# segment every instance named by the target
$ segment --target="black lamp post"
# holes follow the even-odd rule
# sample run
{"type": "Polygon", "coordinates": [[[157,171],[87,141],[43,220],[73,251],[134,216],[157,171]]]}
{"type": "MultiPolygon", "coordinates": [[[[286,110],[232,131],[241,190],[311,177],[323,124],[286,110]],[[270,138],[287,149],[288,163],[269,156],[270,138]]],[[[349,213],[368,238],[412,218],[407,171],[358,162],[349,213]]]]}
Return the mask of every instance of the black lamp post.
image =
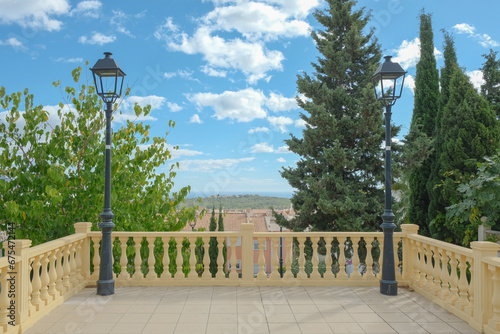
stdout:
{"type": "Polygon", "coordinates": [[[113,110],[113,103],[122,95],[123,82],[125,74],[119,67],[115,60],[111,58],[112,53],[104,52],[105,58],[99,59],[91,70],[92,71],[96,92],[102,99],[106,106],[105,112],[106,116],[105,165],[105,181],[104,204],[103,211],[101,215],[102,222],[99,226],[102,232],[99,280],[97,282],[97,294],[103,296],[114,294],[114,283],[112,267],[112,247],[111,234],[112,230],[115,225],[112,221],[114,216],[111,210],[111,118],[113,110]]]}
{"type": "Polygon", "coordinates": [[[394,246],[393,237],[395,228],[394,219],[395,217],[392,211],[391,174],[391,109],[397,99],[401,97],[406,71],[404,71],[400,65],[391,61],[392,56],[386,56],[384,63],[380,64],[372,78],[372,80],[377,100],[381,101],[386,108],[385,117],[385,192],[385,210],[382,216],[383,222],[381,226],[384,233],[383,261],[382,276],[380,283],[380,294],[393,296],[397,295],[397,282],[395,278],[394,246]]]}

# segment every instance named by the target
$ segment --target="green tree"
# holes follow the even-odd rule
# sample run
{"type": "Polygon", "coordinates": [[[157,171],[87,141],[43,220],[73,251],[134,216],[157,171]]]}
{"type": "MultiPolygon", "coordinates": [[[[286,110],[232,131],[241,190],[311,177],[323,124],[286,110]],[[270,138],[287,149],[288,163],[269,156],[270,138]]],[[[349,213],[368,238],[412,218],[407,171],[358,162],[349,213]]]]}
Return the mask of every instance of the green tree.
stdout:
{"type": "MultiPolygon", "coordinates": [[[[78,222],[94,222],[93,228],[97,229],[103,205],[104,179],[104,142],[102,133],[105,123],[102,105],[93,86],[80,82],[81,67],[72,72],[76,87],[67,87],[63,90],[64,102],[60,102],[56,117],[51,116],[43,106],[35,104],[35,98],[26,88],[24,92],[8,94],[2,86],[0,90],[0,103],[5,112],[0,121],[0,174],[9,180],[0,179],[0,191],[2,198],[0,205],[0,224],[13,223],[17,226],[16,237],[30,239],[37,244],[73,233],[73,223],[78,222]]],[[[145,230],[154,231],[182,229],[190,215],[194,215],[194,209],[185,208],[180,211],[174,207],[184,200],[190,189],[188,185],[178,192],[170,193],[178,164],[165,167],[171,157],[171,153],[167,146],[166,137],[149,137],[150,126],[139,122],[128,121],[125,125],[113,131],[112,188],[112,208],[114,215],[115,230],[145,230]],[[149,144],[145,148],[138,144],[149,144]]],[[[148,115],[151,107],[134,106],[136,117],[148,115]]],[[[174,122],[170,122],[170,131],[174,126],[174,122]]],[[[56,88],[61,83],[55,81],[56,88]]]]}
{"type": "Polygon", "coordinates": [[[297,98],[297,104],[305,111],[299,115],[307,123],[302,138],[292,137],[285,142],[290,150],[301,157],[296,166],[282,169],[281,174],[295,190],[292,200],[293,208],[299,213],[298,217],[286,223],[289,228],[300,231],[309,226],[316,230],[374,230],[380,225],[383,208],[383,189],[379,186],[384,181],[382,151],[380,146],[384,139],[382,110],[373,93],[371,78],[381,58],[380,47],[374,36],[374,31],[366,28],[369,18],[362,9],[354,10],[355,0],[328,0],[326,9],[313,14],[324,30],[313,31],[311,35],[321,55],[313,65],[315,72],[313,77],[306,73],[299,75],[297,81],[298,90],[305,98],[297,98]]]}
{"type": "Polygon", "coordinates": [[[494,226],[495,229],[500,230],[500,150],[494,156],[487,158],[482,162],[477,164],[478,169],[476,174],[471,181],[459,185],[457,190],[463,196],[459,202],[448,207],[446,215],[449,220],[449,224],[452,225],[454,230],[460,229],[460,235],[463,235],[462,244],[468,247],[471,241],[477,240],[477,232],[483,216],[487,216],[487,223],[494,226]]]}
{"type": "MultiPolygon", "coordinates": [[[[422,11],[420,15],[420,59],[416,67],[415,90],[414,109],[410,129],[410,133],[408,145],[413,146],[413,141],[424,141],[423,137],[432,138],[435,131],[435,119],[438,111],[439,91],[439,73],[436,66],[436,60],[434,54],[434,48],[431,15],[422,11]]],[[[425,191],[431,172],[431,167],[436,156],[431,152],[427,158],[421,162],[419,166],[414,168],[409,175],[409,203],[408,218],[409,222],[419,225],[421,234],[429,235],[429,229],[428,208],[430,200],[429,193],[425,191]]]]}
{"type": "MultiPolygon", "coordinates": [[[[215,237],[211,237],[209,243],[209,255],[210,261],[209,266],[209,270],[212,275],[214,278],[217,272],[217,261],[218,253],[217,242],[217,238],[215,237]]],[[[210,220],[209,227],[209,231],[216,231],[217,229],[217,221],[215,217],[215,207],[213,207],[212,214],[210,220]]]]}
{"type": "MultiPolygon", "coordinates": [[[[218,231],[224,231],[224,214],[222,209],[222,205],[220,205],[219,210],[218,227],[218,231]]],[[[224,244],[223,251],[223,256],[224,262],[223,267],[224,273],[226,273],[227,253],[227,244],[225,240],[223,243],[224,244]]]]}
{"type": "Polygon", "coordinates": [[[435,128],[433,140],[433,149],[435,158],[432,165],[431,174],[427,185],[427,189],[429,193],[430,201],[428,209],[428,218],[430,222],[429,231],[432,236],[438,238],[443,236],[439,231],[444,224],[446,208],[447,203],[442,194],[441,189],[438,185],[442,183],[443,173],[441,163],[441,156],[444,142],[442,126],[444,110],[448,102],[450,95],[450,84],[453,73],[459,69],[454,42],[453,37],[443,29],[444,42],[443,45],[444,66],[441,70],[441,76],[440,80],[441,90],[439,100],[439,108],[435,120],[435,128]]]}
{"type": "MultiPolygon", "coordinates": [[[[476,171],[477,163],[484,161],[484,157],[494,155],[499,145],[500,134],[496,116],[489,104],[475,89],[467,76],[460,70],[455,70],[450,81],[448,103],[444,109],[441,130],[443,143],[440,157],[441,175],[447,175],[439,186],[440,193],[445,207],[458,203],[462,197],[457,188],[458,183],[467,183],[476,171]]],[[[463,226],[456,225],[452,219],[446,219],[444,225],[439,226],[440,220],[433,220],[435,236],[439,239],[461,244],[465,238],[463,226]]]]}
{"type": "Polygon", "coordinates": [[[497,116],[497,119],[500,118],[500,61],[497,57],[498,51],[494,51],[490,49],[489,54],[484,54],[485,61],[482,68],[484,82],[481,86],[481,93],[490,103],[497,116]]]}

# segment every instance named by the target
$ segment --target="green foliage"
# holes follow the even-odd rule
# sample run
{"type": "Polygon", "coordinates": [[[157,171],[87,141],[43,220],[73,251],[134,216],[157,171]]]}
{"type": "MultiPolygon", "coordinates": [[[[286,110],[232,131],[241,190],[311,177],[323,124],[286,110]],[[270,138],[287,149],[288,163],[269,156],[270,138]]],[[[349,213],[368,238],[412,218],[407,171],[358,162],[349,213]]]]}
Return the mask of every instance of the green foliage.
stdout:
{"type": "MultiPolygon", "coordinates": [[[[442,138],[443,142],[440,159],[441,173],[446,176],[436,188],[440,195],[445,207],[458,203],[462,198],[461,192],[458,188],[460,183],[468,183],[476,172],[477,163],[484,161],[484,157],[494,155],[499,146],[500,132],[496,117],[489,104],[483,97],[479,95],[468,78],[460,69],[453,73],[450,83],[450,94],[448,102],[443,112],[442,127],[442,138]]],[[[457,224],[457,219],[449,219],[446,214],[444,229],[440,229],[447,234],[441,234],[437,233],[438,226],[434,226],[436,230],[434,234],[438,239],[443,240],[447,237],[451,237],[451,242],[458,244],[467,244],[474,239],[474,234],[463,224],[457,224]]],[[[469,221],[474,224],[475,218],[469,221]]],[[[435,221],[433,225],[439,223],[435,221]]]]}
{"type": "MultiPolygon", "coordinates": [[[[325,29],[313,31],[311,35],[321,55],[313,65],[315,72],[313,77],[306,73],[300,74],[297,80],[298,92],[307,99],[297,98],[297,104],[304,110],[299,116],[307,123],[301,139],[292,135],[286,142],[289,149],[301,157],[296,166],[282,169],[281,174],[295,190],[292,200],[293,207],[299,216],[285,225],[294,230],[302,230],[310,226],[315,230],[360,231],[377,229],[381,222],[380,214],[383,210],[383,189],[379,186],[384,180],[382,151],[380,147],[385,135],[381,105],[374,97],[371,77],[377,67],[381,57],[380,48],[372,30],[365,29],[370,18],[361,10],[354,9],[355,1],[327,0],[324,11],[316,11],[315,18],[325,29]]],[[[397,135],[396,128],[393,134],[397,135]]]]}
{"type": "Polygon", "coordinates": [[[409,198],[408,216],[407,220],[412,223],[419,225],[421,234],[429,235],[429,227],[428,208],[430,200],[429,194],[426,190],[427,184],[432,171],[431,167],[436,158],[434,152],[428,150],[428,138],[432,138],[435,132],[435,121],[439,106],[439,73],[436,66],[436,60],[434,54],[433,32],[432,29],[431,16],[423,11],[420,15],[420,40],[421,44],[420,51],[420,59],[416,67],[415,90],[415,98],[414,107],[409,136],[407,136],[407,143],[412,151],[411,156],[418,155],[423,156],[419,161],[418,166],[414,166],[407,177],[410,191],[409,198]]]}
{"type": "MultiPolygon", "coordinates": [[[[217,272],[217,256],[218,258],[217,238],[215,237],[211,237],[209,243],[209,255],[210,261],[209,266],[209,270],[212,275],[212,277],[215,277],[217,272]]],[[[215,217],[215,208],[213,207],[211,218],[210,217],[209,231],[216,231],[217,229],[217,221],[215,217]]]]}
{"type": "Polygon", "coordinates": [[[448,207],[446,213],[451,229],[456,235],[455,238],[459,240],[463,245],[468,246],[471,241],[477,240],[477,231],[478,227],[481,223],[481,217],[486,216],[488,224],[500,230],[500,151],[491,157],[485,159],[485,161],[477,164],[477,172],[473,178],[468,182],[460,184],[457,189],[462,197],[459,202],[448,207]]]}
{"type": "MultiPolygon", "coordinates": [[[[55,120],[42,105],[36,105],[34,97],[27,89],[23,92],[8,94],[0,87],[0,105],[7,111],[0,123],[0,174],[9,180],[0,179],[0,191],[2,198],[0,213],[0,224],[11,222],[17,224],[16,237],[30,239],[37,244],[73,233],[73,222],[93,222],[95,230],[103,207],[104,173],[104,148],[103,131],[105,119],[101,102],[93,86],[80,82],[81,67],[72,72],[76,86],[61,90],[64,100],[60,104],[55,120]]],[[[176,210],[176,206],[189,194],[190,186],[184,187],[177,192],[171,193],[178,163],[166,166],[171,156],[165,137],[149,137],[150,126],[139,122],[128,121],[125,125],[113,131],[112,138],[113,151],[112,164],[112,208],[114,215],[115,230],[146,230],[153,231],[180,230],[195,213],[195,208],[176,210]]],[[[150,105],[142,108],[136,104],[135,108],[137,117],[149,115],[150,105]]],[[[176,125],[169,121],[169,128],[165,135],[176,125]]],[[[54,81],[54,86],[58,87],[60,83],[54,81]]],[[[115,103],[114,110],[120,106],[115,103]]]]}
{"type": "MultiPolygon", "coordinates": [[[[218,227],[218,231],[224,231],[224,221],[223,223],[224,214],[222,209],[222,205],[220,205],[219,210],[218,227]]],[[[227,254],[227,245],[225,240],[223,243],[223,261],[224,259],[223,268],[225,274],[226,274],[227,254]]]]}
{"type": "Polygon", "coordinates": [[[285,198],[254,195],[215,195],[210,197],[200,198],[192,198],[186,199],[184,203],[179,204],[179,208],[200,205],[208,208],[217,206],[221,206],[228,210],[257,209],[266,209],[272,207],[278,209],[286,209],[290,208],[291,203],[289,199],[285,198]]]}
{"type": "Polygon", "coordinates": [[[483,54],[485,61],[482,68],[484,82],[481,86],[481,93],[490,103],[497,116],[497,119],[500,118],[500,60],[497,59],[498,51],[494,51],[490,49],[489,54],[483,54]]]}

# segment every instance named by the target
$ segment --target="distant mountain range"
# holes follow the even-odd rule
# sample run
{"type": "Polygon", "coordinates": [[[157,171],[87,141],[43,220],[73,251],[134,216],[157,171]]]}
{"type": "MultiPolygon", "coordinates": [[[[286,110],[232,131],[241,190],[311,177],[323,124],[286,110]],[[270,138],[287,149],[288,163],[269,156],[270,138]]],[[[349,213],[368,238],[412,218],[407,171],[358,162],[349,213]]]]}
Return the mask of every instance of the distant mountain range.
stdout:
{"type": "Polygon", "coordinates": [[[200,203],[198,198],[187,198],[184,203],[180,204],[179,207],[188,207],[197,205],[201,207],[211,208],[214,207],[217,209],[221,206],[226,210],[245,209],[267,209],[271,208],[278,209],[286,209],[290,208],[291,203],[290,199],[280,197],[253,195],[215,195],[201,198],[202,202],[200,203]]]}

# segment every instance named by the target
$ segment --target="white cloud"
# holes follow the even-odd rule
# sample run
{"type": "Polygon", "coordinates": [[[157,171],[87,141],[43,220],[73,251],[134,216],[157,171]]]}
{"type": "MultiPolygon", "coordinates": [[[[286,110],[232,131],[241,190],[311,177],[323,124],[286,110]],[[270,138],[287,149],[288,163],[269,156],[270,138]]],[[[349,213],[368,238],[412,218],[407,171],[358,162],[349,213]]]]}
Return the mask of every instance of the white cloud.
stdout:
{"type": "Polygon", "coordinates": [[[289,15],[300,17],[306,17],[314,8],[319,6],[319,0],[306,0],[308,1],[300,0],[265,0],[265,2],[279,5],[283,11],[289,15]]]}
{"type": "Polygon", "coordinates": [[[220,71],[206,65],[201,68],[201,70],[202,72],[210,76],[217,77],[226,77],[227,73],[227,71],[220,71]]]}
{"type": "Polygon", "coordinates": [[[488,34],[484,34],[476,33],[476,28],[466,23],[459,23],[461,24],[457,24],[452,28],[459,34],[466,34],[470,37],[478,41],[478,43],[482,46],[486,48],[496,47],[500,45],[497,41],[493,40],[488,34]]]}
{"type": "Polygon", "coordinates": [[[11,37],[4,41],[0,40],[0,46],[10,46],[14,48],[15,49],[27,49],[23,44],[23,43],[16,38],[15,37],[11,37]]]}
{"type": "Polygon", "coordinates": [[[94,32],[92,36],[89,38],[85,37],[87,36],[82,36],[79,38],[79,42],[83,44],[87,44],[96,45],[94,44],[102,45],[113,42],[116,40],[116,36],[112,35],[108,36],[101,33],[95,32],[94,32]]]}
{"type": "Polygon", "coordinates": [[[117,32],[122,33],[130,37],[135,38],[135,37],[125,26],[126,21],[128,20],[129,16],[124,13],[123,11],[119,10],[113,10],[113,15],[110,22],[115,28],[117,32]]]}
{"type": "Polygon", "coordinates": [[[274,151],[274,147],[266,143],[259,143],[252,146],[252,153],[273,153],[274,151]]]}
{"type": "Polygon", "coordinates": [[[305,127],[307,123],[307,122],[302,119],[297,119],[299,120],[295,120],[294,125],[295,123],[295,127],[300,128],[305,127]]]}
{"type": "Polygon", "coordinates": [[[242,163],[253,161],[255,159],[252,157],[248,158],[232,159],[218,159],[196,160],[184,160],[180,162],[180,171],[201,172],[205,173],[212,172],[217,170],[226,169],[234,169],[238,165],[242,163]]]}
{"type": "Polygon", "coordinates": [[[72,16],[84,17],[97,18],[100,16],[100,11],[102,7],[102,3],[99,1],[94,0],[90,0],[88,1],[83,1],[79,2],[75,9],[71,10],[69,14],[72,16]]]}
{"type": "MultiPolygon", "coordinates": [[[[420,40],[418,37],[411,41],[404,40],[401,44],[398,49],[391,50],[397,54],[391,61],[399,63],[404,69],[412,68],[410,67],[415,67],[419,60],[420,56],[420,40]]],[[[436,48],[434,49],[434,54],[436,58],[440,58],[443,53],[436,48]]]]}
{"type": "Polygon", "coordinates": [[[200,151],[192,150],[187,149],[179,148],[176,150],[175,150],[173,145],[168,144],[167,147],[170,151],[172,158],[173,159],[177,159],[181,157],[190,156],[203,155],[204,153],[200,151]]]}
{"type": "Polygon", "coordinates": [[[130,96],[125,99],[122,103],[123,107],[126,109],[132,109],[136,102],[139,106],[144,107],[148,105],[151,105],[151,110],[159,109],[165,104],[166,100],[164,97],[153,95],[143,97],[139,96],[130,96]]]}
{"type": "Polygon", "coordinates": [[[164,78],[169,79],[173,78],[178,76],[179,77],[187,79],[195,80],[197,79],[193,79],[192,76],[194,73],[193,71],[185,70],[179,70],[175,72],[168,72],[164,73],[164,78]]]}
{"type": "Polygon", "coordinates": [[[410,89],[413,93],[415,89],[415,80],[413,76],[407,74],[405,78],[404,86],[410,89]]]}
{"type": "Polygon", "coordinates": [[[269,132],[270,130],[266,127],[256,127],[258,128],[253,128],[248,131],[249,134],[251,134],[259,132],[269,132]]]}
{"type": "Polygon", "coordinates": [[[62,22],[52,17],[60,15],[67,14],[70,9],[70,3],[66,0],[34,0],[12,1],[5,1],[1,1],[0,19],[0,23],[5,24],[18,24],[23,27],[51,31],[55,31],[60,30],[62,26],[62,22]]]}
{"type": "Polygon", "coordinates": [[[167,102],[167,105],[171,112],[177,112],[183,109],[183,107],[178,105],[178,104],[170,102],[167,102]]]}
{"type": "Polygon", "coordinates": [[[285,37],[308,36],[310,27],[307,22],[295,19],[290,19],[289,14],[282,10],[281,8],[262,3],[254,2],[241,2],[233,5],[222,7],[217,7],[211,12],[204,17],[204,22],[209,25],[214,29],[229,31],[235,30],[242,34],[245,38],[271,40],[282,36],[285,37]]]}
{"type": "Polygon", "coordinates": [[[283,158],[278,158],[276,161],[277,162],[284,163],[287,161],[283,158]]]}
{"type": "Polygon", "coordinates": [[[294,123],[292,119],[287,117],[280,116],[278,117],[271,116],[266,119],[275,127],[275,128],[280,130],[284,134],[287,130],[286,126],[294,123]]]}
{"type": "Polygon", "coordinates": [[[199,93],[189,96],[188,95],[189,100],[196,103],[199,108],[210,107],[215,111],[214,116],[219,120],[227,118],[241,122],[249,122],[255,119],[261,118],[265,118],[267,114],[262,108],[265,98],[264,94],[260,91],[250,88],[238,91],[226,91],[221,94],[205,93],[199,93]]]}
{"type": "Polygon", "coordinates": [[[479,70],[473,70],[475,71],[467,72],[467,74],[469,77],[471,82],[475,88],[479,91],[481,87],[481,85],[485,83],[484,79],[483,78],[483,72],[479,70]]]}
{"type": "Polygon", "coordinates": [[[233,69],[242,71],[247,77],[247,81],[252,84],[262,79],[268,78],[267,72],[273,70],[282,70],[281,62],[285,59],[281,52],[274,50],[267,50],[263,44],[259,43],[249,43],[237,38],[230,40],[226,40],[218,36],[213,36],[210,27],[201,26],[191,37],[184,33],[175,33],[176,26],[172,24],[164,24],[161,28],[155,32],[156,38],[165,40],[170,50],[183,52],[190,55],[197,54],[202,54],[209,67],[220,70],[233,69]]]}
{"type": "Polygon", "coordinates": [[[76,58],[66,58],[60,57],[56,59],[54,59],[55,62],[72,63],[81,63],[83,62],[83,58],[78,57],[76,58]]]}
{"type": "Polygon", "coordinates": [[[189,122],[191,123],[195,123],[199,124],[203,123],[198,114],[194,114],[190,119],[189,122]]]}
{"type": "Polygon", "coordinates": [[[287,153],[291,153],[291,152],[288,148],[288,146],[284,145],[286,146],[282,146],[275,150],[275,153],[281,153],[279,154],[287,153]]]}
{"type": "Polygon", "coordinates": [[[275,93],[271,93],[269,98],[268,98],[266,102],[266,106],[272,111],[276,112],[281,111],[287,111],[298,108],[295,98],[287,98],[281,95],[275,93]]]}

